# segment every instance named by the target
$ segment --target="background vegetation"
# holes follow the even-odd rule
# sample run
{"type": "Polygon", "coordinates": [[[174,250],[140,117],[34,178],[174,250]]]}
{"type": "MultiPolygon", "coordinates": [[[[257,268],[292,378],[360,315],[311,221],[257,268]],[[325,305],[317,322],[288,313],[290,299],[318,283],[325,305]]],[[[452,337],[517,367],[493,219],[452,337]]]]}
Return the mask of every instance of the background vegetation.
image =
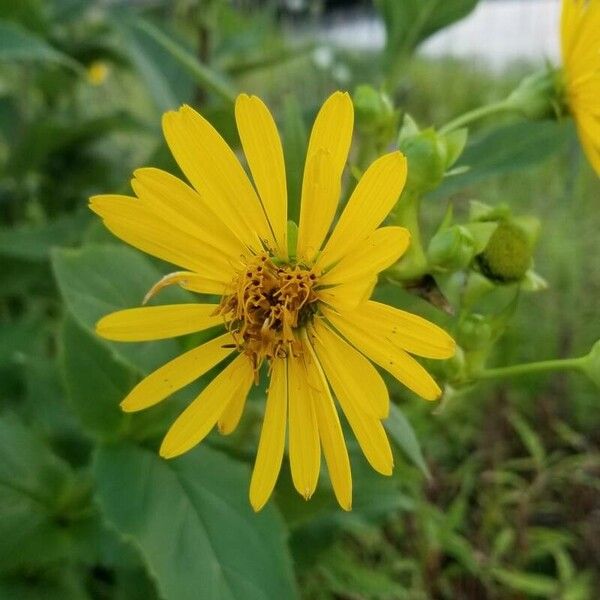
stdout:
{"type": "MultiPolygon", "coordinates": [[[[121,415],[117,405],[136,380],[182,348],[178,342],[130,346],[106,343],[93,336],[93,321],[113,309],[137,305],[165,267],[124,246],[104,231],[86,207],[92,193],[126,192],[133,169],[151,165],[177,172],[160,134],[160,113],[185,101],[195,105],[236,145],[231,99],[237,90],[260,94],[276,112],[283,133],[292,203],[296,199],[308,126],[319,104],[334,89],[387,82],[395,104],[423,125],[442,124],[466,110],[505,96],[529,68],[521,64],[498,76],[465,62],[412,57],[419,40],[470,11],[476,1],[378,2],[389,33],[384,55],[316,49],[309,32],[322,13],[318,2],[302,16],[287,14],[278,3],[210,0],[139,3],[74,0],[2,0],[0,10],[0,598],[87,599],[186,598],[343,599],[521,599],[595,600],[600,588],[600,422],[597,388],[566,373],[479,384],[432,406],[393,386],[396,408],[387,426],[396,445],[396,470],[391,480],[373,474],[358,452],[352,451],[355,495],[353,512],[345,515],[336,507],[326,480],[309,504],[296,497],[285,466],[273,501],[260,515],[253,515],[246,498],[264,391],[257,390],[239,431],[230,439],[216,435],[185,457],[167,463],[156,455],[157,444],[173,414],[191,397],[190,392],[141,415],[121,415]]],[[[451,198],[459,215],[467,212],[469,200],[509,204],[517,214],[536,214],[542,221],[535,266],[551,286],[541,294],[525,295],[495,355],[497,364],[585,354],[600,334],[597,297],[600,291],[600,185],[583,158],[570,123],[495,123],[475,131],[461,161],[478,167],[448,180],[425,201],[426,230],[437,227],[451,198]]],[[[421,299],[389,285],[378,291],[444,324],[448,318],[421,299]]]]}

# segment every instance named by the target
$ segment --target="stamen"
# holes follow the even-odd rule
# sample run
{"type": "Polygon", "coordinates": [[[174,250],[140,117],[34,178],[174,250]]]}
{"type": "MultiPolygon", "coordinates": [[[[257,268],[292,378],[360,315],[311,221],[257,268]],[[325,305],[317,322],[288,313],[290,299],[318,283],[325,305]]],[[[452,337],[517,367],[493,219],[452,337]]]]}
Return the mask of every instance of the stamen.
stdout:
{"type": "Polygon", "coordinates": [[[263,254],[252,259],[232,282],[232,294],[223,297],[219,311],[234,339],[238,350],[248,354],[256,371],[266,359],[270,366],[274,358],[282,358],[288,355],[300,356],[302,346],[295,331],[300,326],[304,326],[315,313],[317,297],[313,289],[318,280],[317,274],[308,268],[275,264],[267,255],[263,254]]]}

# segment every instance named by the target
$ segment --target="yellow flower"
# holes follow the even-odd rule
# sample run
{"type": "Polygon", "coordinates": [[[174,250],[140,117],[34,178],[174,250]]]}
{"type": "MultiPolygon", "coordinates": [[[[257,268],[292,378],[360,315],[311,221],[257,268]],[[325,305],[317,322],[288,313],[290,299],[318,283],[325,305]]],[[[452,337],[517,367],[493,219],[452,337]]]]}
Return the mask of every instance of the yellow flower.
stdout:
{"type": "Polygon", "coordinates": [[[100,60],[96,60],[89,65],[87,69],[87,76],[89,83],[95,86],[99,86],[103,84],[107,78],[110,70],[108,64],[105,62],[100,60]]]}
{"type": "Polygon", "coordinates": [[[600,0],[563,0],[561,27],[561,41],[567,101],[576,123],[583,148],[595,171],[600,175],[600,0]]]}
{"type": "Polygon", "coordinates": [[[298,492],[307,500],[315,491],[323,453],[337,499],[345,510],[351,509],[352,486],[349,459],[334,398],[340,406],[368,461],[378,472],[390,476],[393,466],[392,452],[381,421],[388,416],[390,396],[371,360],[419,395],[431,401],[440,397],[440,387],[410,354],[439,360],[454,354],[454,341],[442,329],[415,315],[369,300],[379,272],[396,262],[410,244],[408,231],[400,227],[379,227],[401,195],[406,178],[406,158],[398,151],[377,159],[361,178],[329,237],[338,205],[341,179],[351,143],[354,110],[349,94],[337,92],[324,103],[314,123],[307,154],[296,248],[288,251],[287,191],[282,147],[272,115],[259,98],[240,94],[234,107],[237,125],[254,187],[231,149],[212,126],[188,105],[163,117],[164,134],[173,155],[193,187],[156,168],[137,169],[131,185],[137,197],[106,195],[91,198],[91,207],[115,235],[140,250],[186,269],[166,276],[150,290],[149,296],[174,283],[194,292],[221,296],[219,302],[133,308],[111,314],[98,321],[97,332],[106,339],[135,342],[173,337],[221,325],[224,330],[218,337],[179,356],[142,380],[121,403],[124,411],[136,411],[152,406],[224,361],[225,367],[175,421],[159,449],[162,456],[170,459],[194,448],[216,425],[223,435],[235,430],[252,383],[258,381],[263,364],[270,378],[260,441],[250,487],[250,503],[258,511],[269,499],[280,471],[287,434],[292,479],[298,492]]]}

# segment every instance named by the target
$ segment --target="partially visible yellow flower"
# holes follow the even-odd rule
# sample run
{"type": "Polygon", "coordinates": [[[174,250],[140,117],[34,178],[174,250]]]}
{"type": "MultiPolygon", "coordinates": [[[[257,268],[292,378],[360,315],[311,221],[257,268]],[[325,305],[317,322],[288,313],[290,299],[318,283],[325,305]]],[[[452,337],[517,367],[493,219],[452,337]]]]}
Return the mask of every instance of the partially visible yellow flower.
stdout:
{"type": "Polygon", "coordinates": [[[137,197],[106,195],[91,198],[91,207],[115,235],[135,247],[185,269],[167,276],[150,290],[149,296],[174,283],[194,292],[221,296],[220,303],[199,303],[133,308],[111,314],[98,321],[97,332],[107,339],[132,342],[169,338],[221,325],[218,337],[177,357],[141,381],[121,403],[124,411],[137,411],[156,404],[221,363],[226,365],[170,427],[159,452],[169,459],[191,450],[217,425],[222,434],[232,433],[240,420],[250,387],[265,371],[270,378],[263,425],[250,487],[250,503],[258,511],[269,499],[281,468],[287,434],[292,480],[298,492],[307,500],[316,488],[323,453],[337,499],[345,510],[351,509],[352,487],[350,464],[338,414],[339,404],[369,463],[381,474],[390,475],[393,467],[392,452],[381,421],[388,416],[389,394],[374,362],[424,399],[435,400],[441,395],[438,385],[411,354],[440,360],[452,356],[456,345],[447,333],[422,318],[369,299],[379,273],[398,260],[409,244],[409,232],[401,227],[379,227],[400,197],[407,175],[406,158],[396,151],[377,159],[362,176],[331,234],[353,130],[353,104],[347,93],[336,92],[324,104],[315,120],[309,143],[303,182],[297,246],[289,249],[286,180],[281,142],[272,116],[259,98],[240,94],[234,107],[238,130],[254,186],[231,149],[213,127],[188,105],[163,117],[164,134],[173,155],[193,187],[155,167],[136,170],[132,186],[137,197]]]}
{"type": "Polygon", "coordinates": [[[600,0],[563,0],[561,27],[561,40],[567,103],[576,122],[581,142],[585,152],[596,172],[600,175],[600,0]]]}
{"type": "Polygon", "coordinates": [[[95,86],[99,86],[102,85],[108,76],[110,70],[108,65],[105,61],[97,60],[91,63],[87,68],[87,78],[90,83],[95,86]]]}

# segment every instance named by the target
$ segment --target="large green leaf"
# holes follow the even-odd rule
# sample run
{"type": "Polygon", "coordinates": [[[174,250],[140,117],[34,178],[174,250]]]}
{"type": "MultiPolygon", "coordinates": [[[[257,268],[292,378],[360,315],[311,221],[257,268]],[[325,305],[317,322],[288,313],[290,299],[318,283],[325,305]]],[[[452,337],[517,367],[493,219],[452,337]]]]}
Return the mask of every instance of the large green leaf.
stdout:
{"type": "Polygon", "coordinates": [[[137,379],[134,372],[115,356],[106,345],[100,343],[96,336],[82,327],[71,317],[67,316],[63,325],[61,339],[61,359],[64,378],[71,404],[86,429],[104,437],[114,437],[122,433],[130,417],[124,414],[119,408],[119,404],[126,394],[133,386],[137,379]]]}
{"type": "Polygon", "coordinates": [[[538,122],[518,122],[497,126],[475,137],[468,145],[456,165],[457,170],[465,168],[464,173],[447,178],[443,184],[432,196],[438,197],[462,189],[496,175],[501,175],[530,168],[562,150],[573,134],[573,127],[570,122],[542,121],[538,122]]]}
{"type": "Polygon", "coordinates": [[[58,560],[67,555],[69,550],[66,530],[57,518],[59,506],[72,484],[70,468],[53,454],[43,442],[14,416],[5,415],[0,418],[0,506],[0,569],[6,569],[58,560]]]}
{"type": "Polygon", "coordinates": [[[51,248],[55,246],[67,246],[75,243],[80,239],[84,225],[90,219],[90,215],[77,213],[69,215],[64,215],[43,225],[37,226],[24,226],[0,228],[0,255],[33,262],[48,261],[51,248]]]}
{"type": "Polygon", "coordinates": [[[60,64],[78,72],[83,71],[83,68],[74,60],[67,55],[55,49],[40,37],[34,34],[15,23],[4,21],[0,21],[0,61],[31,61],[60,64]]]}
{"type": "Polygon", "coordinates": [[[126,437],[138,440],[154,439],[163,435],[181,407],[181,400],[188,398],[184,392],[151,409],[133,414],[121,412],[119,404],[138,380],[138,374],[94,334],[67,315],[63,324],[60,341],[60,361],[64,380],[71,406],[86,430],[99,438],[114,440],[126,437]]]}
{"type": "Polygon", "coordinates": [[[421,42],[439,30],[461,19],[471,12],[479,0],[375,0],[375,4],[383,18],[387,36],[386,43],[386,55],[389,61],[392,62],[414,50],[421,42]]]}
{"type": "Polygon", "coordinates": [[[420,445],[416,435],[410,423],[397,405],[390,404],[390,413],[384,424],[391,438],[412,462],[428,477],[430,472],[424,459],[420,445]]]}
{"type": "Polygon", "coordinates": [[[100,446],[94,466],[99,502],[105,515],[121,533],[135,542],[156,578],[160,593],[168,600],[251,600],[294,599],[296,595],[284,528],[273,506],[268,507],[258,514],[253,514],[247,499],[249,473],[247,468],[222,454],[204,446],[174,461],[166,461],[153,452],[133,445],[100,446]]]}
{"type": "MultiPolygon", "coordinates": [[[[57,249],[52,254],[52,262],[59,289],[68,309],[79,324],[91,331],[99,318],[116,310],[140,306],[146,292],[160,279],[162,274],[141,254],[124,246],[110,245],[91,245],[80,249],[57,249]]],[[[175,355],[180,347],[173,339],[159,342],[137,343],[106,343],[116,358],[123,361],[136,371],[143,373],[149,372],[175,355]]],[[[165,304],[189,300],[192,296],[178,289],[168,289],[161,293],[160,301],[165,304]]]]}

